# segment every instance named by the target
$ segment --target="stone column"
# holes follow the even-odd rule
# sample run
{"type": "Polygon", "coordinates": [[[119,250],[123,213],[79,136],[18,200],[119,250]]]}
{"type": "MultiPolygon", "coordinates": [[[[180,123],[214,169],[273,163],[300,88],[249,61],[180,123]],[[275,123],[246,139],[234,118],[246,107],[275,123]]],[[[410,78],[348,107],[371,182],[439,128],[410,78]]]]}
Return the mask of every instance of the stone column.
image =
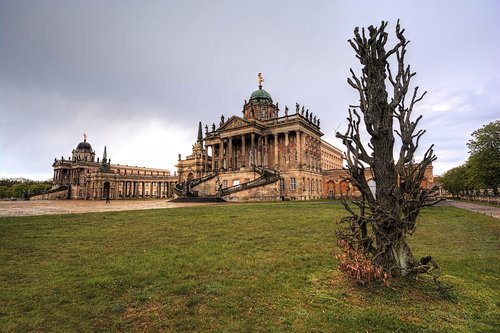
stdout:
{"type": "Polygon", "coordinates": [[[287,132],[285,132],[285,164],[288,168],[289,162],[289,133],[287,132]]]}
{"type": "Polygon", "coordinates": [[[279,165],[278,164],[278,134],[274,134],[274,168],[277,169],[279,165]]]}
{"type": "Polygon", "coordinates": [[[224,169],[224,142],[222,138],[220,145],[218,146],[220,147],[219,152],[219,167],[220,169],[224,169]]]}
{"type": "Polygon", "coordinates": [[[211,145],[210,147],[212,148],[212,166],[211,168],[213,173],[215,170],[215,145],[211,145]]]}
{"type": "Polygon", "coordinates": [[[202,174],[207,172],[208,170],[208,147],[210,146],[205,146],[206,153],[204,157],[204,172],[202,174]]]}
{"type": "Polygon", "coordinates": [[[228,167],[231,171],[233,168],[233,152],[232,137],[229,137],[228,140],[228,153],[229,157],[228,162],[228,167]]]}
{"type": "Polygon", "coordinates": [[[259,135],[257,139],[257,164],[258,166],[262,166],[262,137],[259,135]]]}
{"type": "Polygon", "coordinates": [[[242,160],[241,167],[245,167],[247,163],[246,162],[246,148],[245,141],[245,137],[244,133],[241,137],[242,141],[242,150],[241,154],[242,156],[242,160]]]}
{"type": "Polygon", "coordinates": [[[268,167],[269,166],[268,159],[268,138],[267,136],[268,135],[264,136],[264,140],[263,155],[263,165],[264,167],[268,167]]]}
{"type": "Polygon", "coordinates": [[[296,146],[297,156],[297,160],[296,162],[298,167],[300,166],[302,162],[301,155],[302,142],[301,137],[301,133],[298,129],[296,132],[296,146]]]}
{"type": "Polygon", "coordinates": [[[254,143],[255,135],[254,133],[251,133],[251,151],[250,155],[252,160],[251,160],[249,164],[252,165],[256,164],[255,151],[254,143]]]}

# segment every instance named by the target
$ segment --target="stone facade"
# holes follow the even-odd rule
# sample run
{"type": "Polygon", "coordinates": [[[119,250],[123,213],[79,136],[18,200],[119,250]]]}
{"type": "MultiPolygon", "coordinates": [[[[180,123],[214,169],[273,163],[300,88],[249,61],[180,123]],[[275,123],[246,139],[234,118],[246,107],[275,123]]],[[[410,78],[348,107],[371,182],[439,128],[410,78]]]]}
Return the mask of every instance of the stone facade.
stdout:
{"type": "Polygon", "coordinates": [[[106,146],[104,150],[104,155],[101,161],[95,159],[95,152],[85,138],[72,152],[72,156],[68,158],[55,159],[53,165],[54,170],[52,195],[47,196],[51,198],[58,193],[59,198],[65,190],[69,199],[92,199],[167,198],[173,196],[173,191],[177,178],[172,176],[168,170],[115,164],[111,164],[106,155],[106,146]]]}
{"type": "Polygon", "coordinates": [[[218,185],[213,179],[195,186],[193,191],[202,196],[221,194],[220,190],[252,182],[255,177],[249,176],[255,167],[273,171],[279,174],[279,179],[273,184],[262,184],[259,188],[253,187],[225,196],[225,200],[238,201],[261,200],[306,200],[324,197],[323,188],[323,168],[342,168],[342,151],[321,139],[320,120],[304,107],[297,104],[292,112],[285,106],[284,114],[280,114],[279,104],[273,102],[271,95],[260,86],[252,93],[250,99],[244,103],[241,117],[235,115],[226,120],[222,115],[217,127],[214,122],[211,127],[205,124],[205,136],[199,123],[197,142],[193,145],[192,154],[183,159],[179,158],[177,166],[180,183],[217,173],[218,185]]]}
{"type": "MultiPolygon", "coordinates": [[[[323,134],[320,129],[320,120],[304,107],[297,104],[292,112],[286,105],[282,115],[278,103],[273,102],[271,95],[260,86],[252,93],[248,102],[245,100],[242,110],[242,116],[234,115],[227,119],[222,115],[217,126],[214,122],[211,126],[205,125],[205,131],[203,136],[201,122],[198,127],[198,137],[191,154],[182,159],[180,153],[177,166],[179,183],[178,193],[204,197],[217,196],[229,201],[302,200],[360,196],[359,191],[346,180],[347,172],[343,168],[343,152],[321,138],[323,134]],[[272,182],[266,182],[262,173],[256,174],[255,169],[268,170],[268,175],[277,174],[280,178],[272,182]],[[190,183],[194,186],[188,190],[186,184],[182,190],[182,184],[190,183]]],[[[426,172],[426,177],[421,186],[431,188],[434,183],[431,165],[426,172]]],[[[369,168],[366,175],[371,185],[376,186],[369,168]]]]}

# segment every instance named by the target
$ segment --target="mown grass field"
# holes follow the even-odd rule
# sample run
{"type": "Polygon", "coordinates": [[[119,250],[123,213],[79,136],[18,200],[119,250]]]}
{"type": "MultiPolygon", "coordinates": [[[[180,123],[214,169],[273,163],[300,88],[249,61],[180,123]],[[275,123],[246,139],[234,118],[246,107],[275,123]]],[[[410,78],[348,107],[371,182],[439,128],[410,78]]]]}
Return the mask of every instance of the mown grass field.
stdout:
{"type": "Polygon", "coordinates": [[[336,269],[338,248],[335,241],[336,222],[346,213],[340,204],[319,202],[290,202],[266,204],[246,204],[122,212],[7,218],[0,218],[0,332],[356,332],[498,332],[500,328],[500,220],[450,207],[433,207],[423,211],[416,234],[410,241],[416,256],[433,255],[444,269],[443,281],[454,286],[453,292],[443,295],[425,278],[413,286],[404,281],[393,280],[389,287],[378,284],[360,286],[345,279],[336,269]]]}

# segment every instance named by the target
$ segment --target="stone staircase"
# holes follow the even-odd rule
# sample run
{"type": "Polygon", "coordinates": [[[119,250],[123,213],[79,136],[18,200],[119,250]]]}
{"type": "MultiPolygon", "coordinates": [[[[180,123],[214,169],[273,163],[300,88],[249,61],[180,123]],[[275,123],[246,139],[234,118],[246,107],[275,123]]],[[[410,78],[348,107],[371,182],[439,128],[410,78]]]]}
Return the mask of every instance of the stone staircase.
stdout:
{"type": "Polygon", "coordinates": [[[261,177],[251,181],[241,184],[217,190],[217,196],[221,197],[236,193],[242,191],[248,190],[252,188],[258,187],[273,183],[280,179],[280,175],[277,171],[269,169],[262,167],[253,166],[253,171],[259,173],[261,177]]]}
{"type": "Polygon", "coordinates": [[[181,183],[177,183],[174,188],[174,190],[179,197],[181,198],[194,197],[198,197],[198,193],[197,192],[192,190],[192,188],[217,176],[219,172],[215,172],[207,175],[200,178],[198,178],[186,181],[181,183]]]}

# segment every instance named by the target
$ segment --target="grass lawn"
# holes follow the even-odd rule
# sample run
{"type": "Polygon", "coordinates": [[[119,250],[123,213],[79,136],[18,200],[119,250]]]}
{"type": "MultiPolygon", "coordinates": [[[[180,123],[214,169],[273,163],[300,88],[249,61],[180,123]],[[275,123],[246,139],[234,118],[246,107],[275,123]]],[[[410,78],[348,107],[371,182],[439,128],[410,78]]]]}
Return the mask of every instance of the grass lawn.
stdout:
{"type": "Polygon", "coordinates": [[[288,202],[265,204],[245,204],[123,212],[7,218],[0,218],[0,332],[311,332],[498,332],[500,328],[500,220],[450,207],[433,207],[423,211],[416,234],[410,241],[416,257],[432,255],[444,269],[443,281],[454,286],[452,293],[443,296],[424,278],[412,287],[404,281],[393,280],[389,287],[381,285],[360,286],[347,280],[337,271],[335,255],[339,250],[335,242],[336,221],[346,214],[341,205],[321,202],[288,202]]]}

